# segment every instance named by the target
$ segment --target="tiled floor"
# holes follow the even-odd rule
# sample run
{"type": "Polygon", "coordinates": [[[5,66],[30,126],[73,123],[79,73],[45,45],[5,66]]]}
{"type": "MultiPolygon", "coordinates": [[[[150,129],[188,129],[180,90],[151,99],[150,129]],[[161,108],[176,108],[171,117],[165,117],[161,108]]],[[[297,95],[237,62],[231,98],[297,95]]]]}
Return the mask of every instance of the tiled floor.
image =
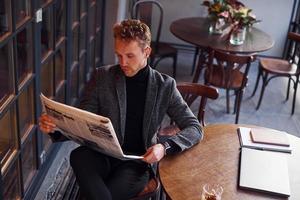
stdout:
{"type": "MultiPolygon", "coordinates": [[[[287,85],[286,80],[279,78],[272,80],[269,84],[265,92],[265,95],[259,110],[255,109],[258,99],[260,88],[259,89],[254,97],[250,98],[255,83],[257,70],[257,62],[252,64],[249,76],[248,86],[245,91],[242,103],[239,124],[250,124],[272,128],[280,130],[284,130],[291,134],[300,137],[300,92],[298,92],[295,113],[294,115],[290,115],[291,111],[292,97],[286,103],[285,98],[287,85]]],[[[72,142],[66,142],[61,148],[48,173],[35,199],[37,200],[46,199],[47,192],[55,182],[55,177],[57,177],[58,170],[62,165],[63,161],[68,159],[70,151],[77,146],[77,145],[72,142]]],[[[208,101],[206,111],[206,124],[219,123],[234,123],[235,115],[226,113],[225,104],[225,94],[223,90],[219,90],[220,94],[219,99],[212,101],[208,101]]],[[[191,53],[182,51],[179,55],[177,69],[178,69],[178,73],[177,81],[192,81],[192,76],[190,75],[193,56],[191,53]]],[[[171,69],[170,60],[161,63],[157,70],[171,75],[171,69]]],[[[232,97],[231,102],[235,99],[232,97]]],[[[293,94],[293,90],[291,90],[291,94],[293,94]]],[[[193,111],[196,108],[192,107],[193,111]]]]}

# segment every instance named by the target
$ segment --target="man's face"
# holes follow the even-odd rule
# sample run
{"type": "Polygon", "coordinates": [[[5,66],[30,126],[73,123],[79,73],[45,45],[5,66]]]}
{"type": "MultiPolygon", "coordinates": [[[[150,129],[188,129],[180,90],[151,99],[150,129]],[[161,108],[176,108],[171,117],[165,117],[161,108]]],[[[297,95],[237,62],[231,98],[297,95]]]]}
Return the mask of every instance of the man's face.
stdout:
{"type": "Polygon", "coordinates": [[[121,40],[117,38],[116,40],[115,38],[115,52],[118,58],[118,59],[121,69],[127,77],[131,77],[135,75],[141,69],[146,66],[147,62],[147,58],[148,58],[151,52],[151,48],[148,46],[143,49],[139,46],[137,41],[129,41],[129,42],[121,40]]]}

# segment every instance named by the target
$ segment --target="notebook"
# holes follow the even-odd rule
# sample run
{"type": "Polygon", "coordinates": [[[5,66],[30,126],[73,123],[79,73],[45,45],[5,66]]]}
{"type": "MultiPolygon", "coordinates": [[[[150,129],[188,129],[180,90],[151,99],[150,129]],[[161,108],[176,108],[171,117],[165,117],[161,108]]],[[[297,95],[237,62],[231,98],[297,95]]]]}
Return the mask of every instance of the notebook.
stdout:
{"type": "Polygon", "coordinates": [[[241,148],[240,169],[239,184],[240,188],[244,188],[253,190],[266,192],[283,196],[290,196],[290,189],[288,168],[287,161],[287,156],[291,156],[289,154],[279,153],[280,152],[265,151],[247,148],[241,148]]]}
{"type": "Polygon", "coordinates": [[[270,144],[284,146],[290,146],[288,138],[285,132],[279,131],[273,129],[261,128],[251,128],[251,137],[253,142],[257,143],[270,144]]]}

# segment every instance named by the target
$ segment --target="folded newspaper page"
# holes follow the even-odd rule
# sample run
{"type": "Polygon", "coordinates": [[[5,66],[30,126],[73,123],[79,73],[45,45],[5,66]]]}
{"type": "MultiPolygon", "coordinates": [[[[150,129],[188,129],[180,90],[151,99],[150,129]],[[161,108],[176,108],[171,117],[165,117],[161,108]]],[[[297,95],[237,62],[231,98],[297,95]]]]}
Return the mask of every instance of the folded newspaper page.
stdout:
{"type": "Polygon", "coordinates": [[[98,151],[105,154],[121,159],[125,160],[130,159],[140,159],[144,157],[140,156],[130,155],[125,155],[122,150],[113,127],[110,119],[99,115],[70,106],[54,101],[48,98],[41,94],[40,96],[43,108],[43,111],[53,118],[53,120],[57,127],[57,130],[70,139],[80,144],[85,145],[98,151]]]}

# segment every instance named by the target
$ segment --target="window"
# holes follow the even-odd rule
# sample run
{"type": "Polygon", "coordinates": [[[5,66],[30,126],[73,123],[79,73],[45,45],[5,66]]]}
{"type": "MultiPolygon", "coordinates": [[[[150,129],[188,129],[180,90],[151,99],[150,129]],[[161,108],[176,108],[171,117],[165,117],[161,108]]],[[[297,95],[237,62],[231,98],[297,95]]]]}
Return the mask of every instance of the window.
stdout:
{"type": "Polygon", "coordinates": [[[11,18],[10,9],[10,5],[8,0],[1,0],[0,3],[0,38],[5,35],[5,34],[11,30],[11,18]]]}
{"type": "Polygon", "coordinates": [[[12,52],[11,48],[11,44],[9,41],[9,43],[4,46],[5,47],[0,48],[0,108],[4,101],[8,99],[8,98],[13,92],[13,87],[12,83],[13,79],[12,70],[13,68],[12,63],[11,52],[12,52]]]}
{"type": "Polygon", "coordinates": [[[63,44],[60,49],[56,52],[55,57],[55,85],[56,89],[65,79],[65,45],[63,44]]]}
{"type": "Polygon", "coordinates": [[[90,7],[89,14],[88,12],[89,18],[88,16],[89,20],[89,38],[92,39],[90,38],[95,36],[96,29],[96,26],[95,19],[96,21],[95,8],[97,6],[93,5],[94,6],[90,7]]]}
{"type": "Polygon", "coordinates": [[[33,59],[32,52],[32,31],[31,24],[17,34],[17,41],[16,45],[17,51],[17,57],[16,55],[17,61],[17,68],[18,84],[20,84],[28,75],[32,73],[32,57],[33,59]]]}
{"type": "Polygon", "coordinates": [[[78,52],[79,44],[79,26],[76,26],[73,31],[73,36],[72,40],[73,38],[72,45],[73,45],[72,48],[72,61],[75,62],[73,61],[78,61],[79,55],[79,50],[78,52]]]}
{"type": "Polygon", "coordinates": [[[79,0],[72,0],[73,5],[72,10],[72,22],[78,22],[79,20],[79,14],[80,16],[79,11],[79,0]]]}
{"type": "Polygon", "coordinates": [[[41,70],[41,91],[45,96],[49,97],[53,97],[53,79],[54,81],[53,74],[53,62],[51,59],[50,61],[42,65],[41,70]]]}
{"type": "Polygon", "coordinates": [[[86,50],[86,34],[87,36],[86,31],[86,23],[87,17],[83,18],[80,22],[80,46],[79,44],[80,51],[80,55],[82,51],[85,50],[86,50]]]}
{"type": "Polygon", "coordinates": [[[19,96],[18,100],[19,114],[19,119],[20,135],[23,140],[25,133],[29,132],[33,126],[34,122],[34,110],[33,103],[34,105],[33,90],[33,83],[30,85],[25,89],[22,92],[19,96]]]}
{"type": "Polygon", "coordinates": [[[65,36],[65,32],[66,18],[66,13],[65,0],[57,0],[55,4],[55,38],[56,44],[60,41],[63,36],[65,36]]]}
{"type": "Polygon", "coordinates": [[[41,46],[42,58],[45,58],[47,54],[48,54],[50,50],[53,50],[53,33],[52,18],[53,14],[51,11],[51,7],[50,7],[43,12],[42,19],[41,38],[41,46]]]}
{"type": "Polygon", "coordinates": [[[78,99],[78,65],[74,65],[76,66],[72,67],[71,76],[71,98],[73,102],[76,101],[77,97],[78,99]]]}
{"type": "Polygon", "coordinates": [[[18,160],[9,170],[6,174],[3,179],[4,193],[4,199],[11,200],[17,200],[21,199],[21,195],[20,180],[19,165],[18,160]]]}
{"type": "Polygon", "coordinates": [[[0,154],[1,162],[2,166],[16,150],[17,149],[16,134],[16,119],[15,106],[12,106],[10,110],[8,110],[0,120],[1,133],[0,136],[0,154]]]}
{"type": "Polygon", "coordinates": [[[15,9],[16,16],[15,20],[16,18],[17,27],[18,27],[24,23],[28,18],[29,20],[30,13],[29,4],[29,0],[15,0],[13,5],[15,9]]]}
{"type": "Polygon", "coordinates": [[[84,86],[85,80],[85,72],[86,58],[86,54],[82,54],[81,58],[80,56],[79,71],[79,88],[80,92],[81,90],[84,86]]]}
{"type": "Polygon", "coordinates": [[[22,162],[22,169],[23,179],[24,189],[28,189],[27,188],[32,179],[34,174],[36,171],[36,141],[35,134],[33,134],[31,138],[30,136],[29,138],[22,150],[21,160],[22,162]]]}

